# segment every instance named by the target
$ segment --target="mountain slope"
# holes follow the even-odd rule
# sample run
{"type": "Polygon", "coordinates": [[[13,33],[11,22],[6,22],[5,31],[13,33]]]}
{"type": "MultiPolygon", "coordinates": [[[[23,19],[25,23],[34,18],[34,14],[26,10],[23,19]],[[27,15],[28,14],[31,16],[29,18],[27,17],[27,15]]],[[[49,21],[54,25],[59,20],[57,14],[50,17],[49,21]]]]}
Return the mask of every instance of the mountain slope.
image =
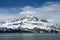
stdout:
{"type": "Polygon", "coordinates": [[[34,32],[32,33],[36,32],[41,33],[42,32],[46,33],[44,32],[51,33],[58,33],[60,30],[58,26],[49,22],[46,20],[42,20],[38,21],[40,20],[36,17],[34,16],[25,16],[20,19],[16,19],[10,22],[8,22],[0,24],[0,31],[4,30],[3,31],[3,32],[8,31],[9,29],[9,31],[13,30],[17,32],[17,31],[21,32],[34,32]],[[19,30],[20,30],[21,31],[19,31],[19,30]]]}

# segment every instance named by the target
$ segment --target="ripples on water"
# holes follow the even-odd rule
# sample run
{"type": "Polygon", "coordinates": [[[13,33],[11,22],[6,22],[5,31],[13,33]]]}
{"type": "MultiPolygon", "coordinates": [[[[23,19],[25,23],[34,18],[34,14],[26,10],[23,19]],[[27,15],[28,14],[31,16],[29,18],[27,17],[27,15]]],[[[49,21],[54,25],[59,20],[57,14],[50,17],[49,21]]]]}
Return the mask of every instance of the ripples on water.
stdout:
{"type": "Polygon", "coordinates": [[[0,40],[60,40],[60,34],[45,34],[33,33],[0,33],[0,40]]]}

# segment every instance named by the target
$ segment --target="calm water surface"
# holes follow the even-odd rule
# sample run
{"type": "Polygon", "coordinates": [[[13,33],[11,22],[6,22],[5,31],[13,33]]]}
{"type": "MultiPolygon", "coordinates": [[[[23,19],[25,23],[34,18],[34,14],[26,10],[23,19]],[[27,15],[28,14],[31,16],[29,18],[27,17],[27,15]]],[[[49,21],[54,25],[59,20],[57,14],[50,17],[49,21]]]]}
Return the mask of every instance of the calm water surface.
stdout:
{"type": "Polygon", "coordinates": [[[60,34],[45,34],[33,33],[0,33],[0,40],[60,40],[60,34]]]}

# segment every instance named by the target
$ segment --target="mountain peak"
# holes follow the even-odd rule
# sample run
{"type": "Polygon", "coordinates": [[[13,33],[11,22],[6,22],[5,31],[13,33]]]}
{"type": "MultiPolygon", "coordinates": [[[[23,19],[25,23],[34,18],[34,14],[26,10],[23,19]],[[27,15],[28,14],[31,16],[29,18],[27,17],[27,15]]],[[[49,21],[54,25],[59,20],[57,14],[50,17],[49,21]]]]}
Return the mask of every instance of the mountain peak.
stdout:
{"type": "MultiPolygon", "coordinates": [[[[11,29],[14,30],[14,29],[18,29],[19,32],[19,29],[23,31],[31,31],[32,32],[36,31],[37,29],[40,29],[38,30],[40,32],[41,31],[45,32],[46,31],[50,32],[51,30],[54,30],[55,33],[55,29],[56,31],[60,31],[60,28],[56,25],[49,22],[47,20],[44,20],[43,19],[40,22],[39,19],[36,17],[31,15],[27,15],[22,17],[22,18],[13,20],[13,22],[7,22],[3,24],[0,24],[0,28],[2,28],[2,31],[3,29],[6,29],[6,30],[11,29]],[[34,30],[34,31],[32,31],[32,30],[34,30]],[[31,30],[31,29],[33,29],[31,30]],[[2,27],[3,27],[3,28],[2,27]],[[7,29],[6,29],[7,28],[7,29]]],[[[4,31],[5,31],[5,30],[4,31]]]]}
{"type": "Polygon", "coordinates": [[[40,20],[36,17],[31,15],[27,15],[25,16],[24,16],[20,19],[23,20],[32,21],[36,21],[40,20]]]}

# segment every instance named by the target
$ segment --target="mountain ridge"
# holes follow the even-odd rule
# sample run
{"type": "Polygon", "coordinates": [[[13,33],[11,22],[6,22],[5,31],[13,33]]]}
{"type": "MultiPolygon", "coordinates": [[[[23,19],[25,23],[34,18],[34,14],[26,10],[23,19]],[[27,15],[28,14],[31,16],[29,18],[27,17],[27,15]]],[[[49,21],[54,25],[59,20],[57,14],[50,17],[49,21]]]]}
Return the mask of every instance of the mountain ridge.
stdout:
{"type": "Polygon", "coordinates": [[[2,33],[7,32],[23,32],[21,33],[26,32],[27,32],[30,33],[28,32],[33,33],[56,33],[60,32],[60,28],[56,25],[51,23],[46,20],[42,20],[42,18],[39,22],[39,19],[37,17],[33,16],[29,15],[31,16],[26,15],[28,16],[21,17],[20,19],[16,19],[10,22],[8,22],[0,24],[0,32],[4,32],[2,33]]]}

